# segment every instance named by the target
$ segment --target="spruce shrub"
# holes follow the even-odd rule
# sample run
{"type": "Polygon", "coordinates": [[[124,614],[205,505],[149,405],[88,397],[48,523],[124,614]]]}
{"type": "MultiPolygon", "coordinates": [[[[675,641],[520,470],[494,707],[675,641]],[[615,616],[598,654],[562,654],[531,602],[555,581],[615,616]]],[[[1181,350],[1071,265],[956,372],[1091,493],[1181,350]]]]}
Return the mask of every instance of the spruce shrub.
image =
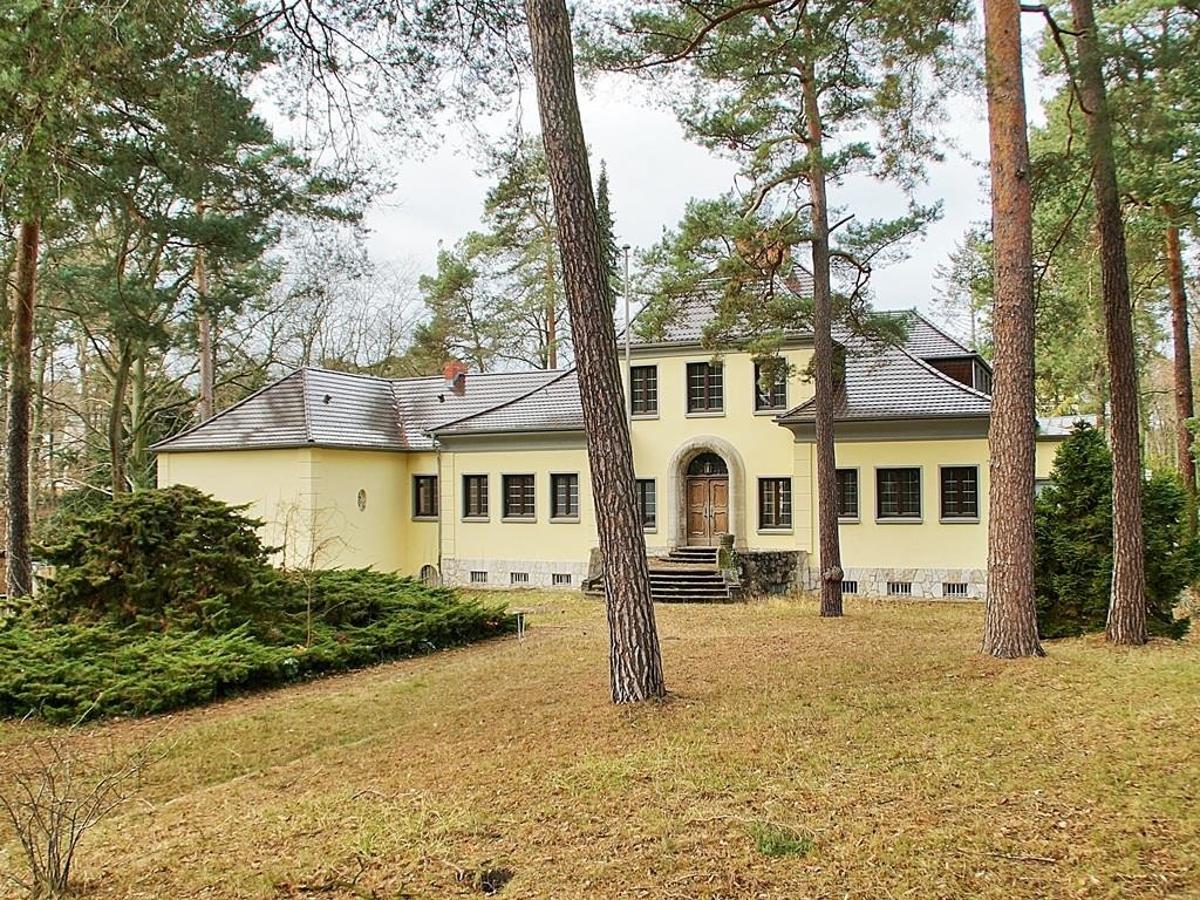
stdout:
{"type": "MultiPolygon", "coordinates": [[[[1036,510],[1036,584],[1039,630],[1048,639],[1104,630],[1108,612],[1112,564],[1112,456],[1101,432],[1081,422],[1059,449],[1049,483],[1038,500],[1036,510]]],[[[1186,495],[1172,474],[1157,473],[1143,483],[1143,502],[1148,630],[1155,635],[1177,637],[1187,631],[1188,620],[1175,620],[1174,609],[1181,593],[1200,573],[1200,555],[1195,542],[1189,538],[1186,523],[1186,495]]]]}
{"type": "Polygon", "coordinates": [[[77,517],[60,519],[58,531],[38,549],[55,570],[42,595],[46,613],[58,622],[102,621],[160,629],[175,627],[221,633],[248,621],[263,622],[279,607],[279,583],[256,529],[263,523],[243,515],[244,507],[232,507],[186,485],[123,495],[98,508],[85,508],[77,517]]]}

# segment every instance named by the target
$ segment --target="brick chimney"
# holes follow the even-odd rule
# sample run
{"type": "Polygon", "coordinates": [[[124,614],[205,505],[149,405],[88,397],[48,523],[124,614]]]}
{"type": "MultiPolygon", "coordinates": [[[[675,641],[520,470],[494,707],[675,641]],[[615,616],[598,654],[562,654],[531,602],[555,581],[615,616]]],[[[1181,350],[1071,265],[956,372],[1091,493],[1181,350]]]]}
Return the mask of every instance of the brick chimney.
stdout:
{"type": "Polygon", "coordinates": [[[464,396],[466,391],[466,380],[468,368],[463,362],[456,360],[448,360],[443,367],[443,373],[447,389],[457,396],[464,396]]]}

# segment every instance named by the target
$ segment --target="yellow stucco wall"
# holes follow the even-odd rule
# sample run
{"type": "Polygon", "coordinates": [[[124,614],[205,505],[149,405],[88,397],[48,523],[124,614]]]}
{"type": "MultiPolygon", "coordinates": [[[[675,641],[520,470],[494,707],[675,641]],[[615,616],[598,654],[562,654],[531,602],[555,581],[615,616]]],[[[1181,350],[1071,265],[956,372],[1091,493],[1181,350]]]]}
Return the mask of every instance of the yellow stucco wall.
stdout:
{"type": "Polygon", "coordinates": [[[157,459],[157,477],[160,488],[176,484],[191,485],[228,503],[249,506],[247,514],[266,522],[261,532],[265,544],[284,548],[275,561],[288,564],[307,558],[311,549],[308,538],[314,502],[314,462],[312,449],[301,449],[159,453],[157,459]]]}
{"type": "MultiPolygon", "coordinates": [[[[835,446],[837,467],[859,469],[859,521],[839,524],[843,567],[900,568],[957,568],[980,569],[986,567],[989,487],[988,450],[986,438],[953,440],[843,442],[835,446]],[[922,468],[922,520],[876,520],[876,468],[913,466],[922,468]],[[940,521],[940,466],[973,465],[978,467],[980,516],[978,521],[940,521]]],[[[796,444],[796,489],[803,483],[809,485],[801,494],[806,503],[808,540],[797,544],[803,549],[816,550],[816,507],[812,499],[815,486],[815,462],[811,444],[796,444]]],[[[1060,440],[1041,440],[1036,446],[1035,477],[1048,477],[1060,440]]]]}
{"type": "Polygon", "coordinates": [[[844,567],[907,568],[984,568],[987,556],[988,482],[986,439],[948,440],[841,443],[835,449],[838,468],[857,468],[859,472],[859,522],[840,524],[842,561],[844,567]],[[913,466],[921,468],[922,520],[876,520],[876,468],[913,466]],[[940,521],[940,467],[944,465],[973,465],[979,469],[979,521],[940,521]]]}
{"type": "Polygon", "coordinates": [[[350,568],[371,566],[382,571],[397,571],[412,575],[405,549],[420,532],[410,528],[409,459],[406,453],[321,448],[314,451],[314,528],[318,544],[313,563],[317,568],[339,567],[350,568]],[[359,491],[365,492],[365,508],[359,509],[359,491]]]}
{"type": "MultiPolygon", "coordinates": [[[[758,478],[794,476],[794,445],[792,433],[773,421],[780,411],[754,412],[754,359],[747,353],[727,354],[721,358],[724,375],[724,411],[720,413],[687,414],[686,409],[686,373],[689,362],[712,362],[712,355],[697,349],[685,352],[642,352],[634,356],[633,365],[657,365],[658,415],[653,417],[637,417],[633,420],[632,439],[637,477],[656,480],[658,523],[656,531],[646,536],[650,546],[664,547],[678,541],[680,525],[677,476],[673,465],[681,448],[712,437],[736,451],[742,472],[741,492],[734,483],[737,474],[731,470],[731,505],[740,508],[740,529],[735,511],[731,508],[731,525],[739,546],[755,549],[793,549],[805,535],[794,510],[792,530],[768,532],[758,530],[758,478]]],[[[811,357],[810,348],[788,348],[780,352],[792,369],[788,380],[787,407],[793,406],[812,396],[812,386],[801,376],[811,357]]],[[[793,481],[793,503],[800,503],[804,484],[793,481]]]]}
{"type": "Polygon", "coordinates": [[[1049,477],[1051,473],[1057,452],[1065,438],[1056,439],[1041,439],[1036,442],[1036,477],[1040,479],[1049,477]]]}
{"type": "MultiPolygon", "coordinates": [[[[402,563],[398,569],[406,574],[418,575],[424,565],[439,566],[439,523],[413,518],[413,478],[418,475],[438,475],[438,457],[434,451],[405,453],[408,466],[402,487],[402,500],[398,508],[401,521],[399,525],[404,535],[402,547],[402,563]]],[[[439,491],[442,486],[439,479],[439,491]]]]}
{"type": "Polygon", "coordinates": [[[448,559],[472,559],[565,561],[586,563],[590,548],[596,544],[596,526],[586,450],[578,438],[573,446],[537,449],[501,448],[490,445],[483,449],[468,447],[442,452],[442,555],[448,559]],[[536,518],[532,521],[504,521],[501,477],[505,475],[535,475],[536,518]],[[551,521],[550,474],[577,474],[579,481],[579,516],[577,521],[551,521]],[[487,521],[464,521],[463,480],[464,475],[488,475],[489,513],[487,521]]]}
{"type": "Polygon", "coordinates": [[[437,523],[412,520],[412,474],[436,472],[436,454],[317,448],[298,449],[163,453],[158,456],[158,479],[160,486],[179,483],[192,485],[229,503],[250,503],[250,514],[267,522],[262,531],[265,543],[284,548],[275,561],[287,566],[346,567],[372,566],[378,570],[417,574],[423,564],[437,564],[437,523]],[[359,491],[364,491],[365,508],[359,509],[359,491]]]}

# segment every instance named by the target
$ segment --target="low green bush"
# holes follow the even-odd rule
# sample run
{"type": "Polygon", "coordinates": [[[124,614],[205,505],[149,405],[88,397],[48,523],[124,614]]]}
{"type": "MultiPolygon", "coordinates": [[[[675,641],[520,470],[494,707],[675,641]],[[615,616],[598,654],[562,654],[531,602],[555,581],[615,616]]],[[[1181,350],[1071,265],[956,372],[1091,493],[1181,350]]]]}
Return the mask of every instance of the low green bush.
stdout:
{"type": "MultiPolygon", "coordinates": [[[[1050,481],[1037,501],[1035,529],[1037,614],[1040,634],[1047,639],[1105,630],[1112,574],[1112,456],[1101,432],[1082,423],[1059,449],[1050,481]]],[[[1189,538],[1186,523],[1186,495],[1172,474],[1159,473],[1143,483],[1143,523],[1148,629],[1154,635],[1178,637],[1187,632],[1188,620],[1175,618],[1174,611],[1182,592],[1200,573],[1200,556],[1196,543],[1189,538]]]]}
{"type": "Polygon", "coordinates": [[[283,577],[285,604],[265,630],[248,621],[221,634],[177,628],[157,632],[115,621],[49,622],[25,614],[0,631],[0,716],[39,715],[54,723],[70,723],[94,717],[149,714],[205,703],[240,691],[261,688],[463,644],[515,630],[515,619],[503,609],[464,599],[451,590],[427,587],[411,579],[363,570],[317,572],[283,577]]]}
{"type": "Polygon", "coordinates": [[[404,577],[366,570],[276,571],[256,531],[260,524],[234,508],[188,486],[134,493],[110,502],[79,504],[61,515],[42,553],[56,570],[37,597],[0,626],[0,716],[38,715],[60,724],[101,716],[150,714],[206,702],[242,690],[264,687],[466,643],[515,630],[515,618],[504,611],[404,577]]]}

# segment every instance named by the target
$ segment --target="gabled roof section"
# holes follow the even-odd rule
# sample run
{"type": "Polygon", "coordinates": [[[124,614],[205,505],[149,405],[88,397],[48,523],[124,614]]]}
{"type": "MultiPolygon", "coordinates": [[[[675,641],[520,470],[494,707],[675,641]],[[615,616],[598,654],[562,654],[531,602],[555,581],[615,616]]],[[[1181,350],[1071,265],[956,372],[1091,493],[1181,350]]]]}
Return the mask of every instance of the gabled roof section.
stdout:
{"type": "Polygon", "coordinates": [[[553,373],[556,377],[509,401],[484,411],[476,413],[431,429],[436,437],[515,432],[579,431],[584,428],[577,372],[573,369],[553,373]]]}
{"type": "Polygon", "coordinates": [[[563,376],[563,371],[538,371],[468,375],[466,392],[460,396],[449,390],[442,376],[394,380],[309,367],[296,371],[254,393],[210,419],[155,445],[154,450],[170,452],[240,449],[263,449],[312,446],[390,450],[430,450],[435,443],[429,432],[446,423],[453,422],[503,405],[563,376]]]}
{"type": "Polygon", "coordinates": [[[267,449],[312,445],[370,449],[405,449],[406,445],[390,383],[383,379],[307,367],[302,368],[263,388],[185,432],[156,444],[153,449],[167,452],[250,448],[267,449]]]}
{"type": "Polygon", "coordinates": [[[465,394],[458,395],[449,390],[442,376],[398,380],[392,383],[406,442],[411,449],[431,449],[435,446],[432,434],[451,423],[483,413],[522,397],[559,378],[564,374],[562,370],[534,370],[522,372],[472,373],[467,374],[465,394]]]}
{"type": "MultiPolygon", "coordinates": [[[[440,376],[393,380],[308,367],[300,369],[256,392],[208,420],[154,446],[154,450],[170,452],[284,448],[309,446],[388,450],[431,450],[441,436],[581,431],[584,424],[576,369],[468,374],[465,393],[455,394],[440,376]]],[[[924,360],[975,355],[916,313],[904,313],[911,316],[907,346],[874,346],[839,328],[834,338],[847,348],[845,384],[837,399],[835,414],[838,420],[902,419],[989,416],[989,397],[938,371],[924,360]]],[[[668,327],[668,343],[698,343],[712,307],[712,297],[694,298],[681,304],[681,316],[668,327]]],[[[812,422],[813,412],[811,399],[776,419],[784,425],[812,422]]]]}
{"type": "MultiPolygon", "coordinates": [[[[847,353],[844,385],[835,400],[835,421],[864,421],[894,419],[951,418],[973,418],[990,416],[991,397],[940,372],[905,347],[889,345],[871,347],[862,342],[847,339],[847,353]]],[[[816,419],[813,397],[777,418],[781,424],[810,424],[816,419]]]]}
{"type": "Polygon", "coordinates": [[[909,331],[905,346],[912,355],[924,359],[972,357],[979,355],[955,339],[939,328],[915,310],[897,312],[896,315],[908,317],[909,331]]]}
{"type": "MultiPolygon", "coordinates": [[[[705,326],[714,318],[719,297],[718,283],[709,284],[703,284],[695,291],[685,296],[677,296],[671,301],[674,308],[670,319],[663,323],[661,333],[647,339],[639,335],[637,321],[649,307],[645,307],[634,317],[632,341],[632,347],[655,347],[667,345],[699,345],[703,339],[705,326]]],[[[811,291],[811,279],[806,276],[799,284],[800,289],[811,291]]],[[[806,331],[790,335],[793,339],[806,340],[812,336],[806,331]]],[[[792,289],[781,283],[777,287],[777,291],[786,292],[792,289]]]]}

